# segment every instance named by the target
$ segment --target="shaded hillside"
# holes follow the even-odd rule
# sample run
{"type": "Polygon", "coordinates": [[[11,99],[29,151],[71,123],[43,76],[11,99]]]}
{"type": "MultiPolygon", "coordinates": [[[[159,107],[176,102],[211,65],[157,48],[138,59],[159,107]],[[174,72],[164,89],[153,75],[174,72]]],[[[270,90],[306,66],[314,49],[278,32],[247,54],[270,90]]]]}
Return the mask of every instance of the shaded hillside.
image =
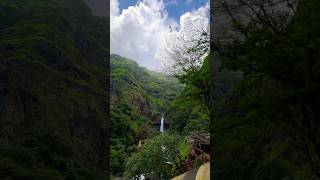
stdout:
{"type": "Polygon", "coordinates": [[[107,26],[104,19],[91,16],[88,6],[80,0],[1,0],[0,5],[0,49],[1,53],[0,64],[0,179],[102,179],[107,168],[107,139],[106,132],[107,112],[106,108],[107,102],[106,88],[105,86],[107,70],[106,58],[107,26]]]}
{"type": "Polygon", "coordinates": [[[137,144],[139,140],[151,137],[156,133],[152,126],[152,121],[160,119],[162,113],[166,113],[172,100],[175,98],[181,87],[176,79],[154,72],[148,70],[148,69],[138,66],[138,64],[132,60],[116,55],[111,55],[111,85],[110,89],[111,99],[111,141],[112,145],[111,152],[111,161],[113,173],[122,173],[124,169],[125,161],[131,152],[135,150],[133,145],[137,144]]]}
{"type": "MultiPolygon", "coordinates": [[[[214,103],[211,108],[212,130],[214,141],[214,179],[239,180],[285,179],[292,180],[320,180],[320,116],[319,112],[320,98],[319,93],[320,81],[320,40],[320,1],[313,0],[296,1],[296,8],[292,7],[292,16],[279,10],[285,10],[290,6],[283,6],[277,11],[267,12],[269,9],[277,9],[278,1],[271,1],[266,4],[263,0],[257,5],[247,4],[243,0],[240,6],[231,10],[224,6],[216,5],[224,11],[227,16],[233,14],[232,21],[240,20],[231,33],[237,33],[236,36],[218,37],[224,40],[214,42],[213,47],[219,54],[219,58],[215,57],[212,61],[221,60],[221,69],[231,70],[241,72],[242,76],[238,80],[233,82],[222,98],[213,96],[214,103]],[[247,23],[241,22],[238,13],[245,17],[253,15],[253,19],[249,17],[247,23]],[[248,11],[239,11],[241,6],[252,10],[248,11]],[[266,12],[262,17],[259,12],[266,12]]],[[[283,1],[287,5],[295,1],[283,1]]],[[[212,94],[216,87],[213,86],[212,94]]],[[[219,84],[213,79],[213,83],[219,84]]]]}

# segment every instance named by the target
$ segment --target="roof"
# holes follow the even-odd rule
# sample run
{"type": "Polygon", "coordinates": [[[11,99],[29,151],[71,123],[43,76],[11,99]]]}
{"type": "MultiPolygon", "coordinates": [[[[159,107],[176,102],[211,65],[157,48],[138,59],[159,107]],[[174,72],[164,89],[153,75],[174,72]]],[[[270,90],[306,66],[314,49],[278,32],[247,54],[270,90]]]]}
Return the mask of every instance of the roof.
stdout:
{"type": "Polygon", "coordinates": [[[191,143],[198,143],[206,145],[210,145],[210,133],[206,132],[201,132],[193,134],[189,137],[188,142],[191,143]]]}

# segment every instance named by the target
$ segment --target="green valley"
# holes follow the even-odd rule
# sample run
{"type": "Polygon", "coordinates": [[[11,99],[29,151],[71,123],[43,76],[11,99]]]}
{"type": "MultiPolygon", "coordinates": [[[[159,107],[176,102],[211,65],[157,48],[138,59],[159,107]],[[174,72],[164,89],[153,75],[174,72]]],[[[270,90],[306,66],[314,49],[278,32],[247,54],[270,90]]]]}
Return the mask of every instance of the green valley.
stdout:
{"type": "Polygon", "coordinates": [[[190,73],[186,76],[170,76],[148,70],[148,69],[141,67],[134,61],[116,54],[112,54],[110,63],[111,77],[110,93],[111,99],[111,150],[110,148],[111,171],[113,175],[127,178],[137,176],[145,175],[152,178],[158,178],[161,176],[169,178],[184,172],[188,169],[202,164],[200,159],[198,165],[189,163],[197,163],[193,159],[189,162],[191,147],[187,140],[194,133],[209,131],[209,114],[208,110],[209,84],[209,60],[210,56],[207,57],[203,66],[199,71],[190,73]],[[155,122],[159,122],[164,115],[165,122],[170,124],[170,128],[163,133],[160,133],[158,127],[153,126],[155,122]],[[167,148],[161,150],[162,146],[167,148]]]}
{"type": "Polygon", "coordinates": [[[162,114],[166,113],[172,101],[177,95],[182,87],[182,85],[173,77],[154,72],[140,66],[133,60],[113,54],[111,57],[110,67],[111,71],[111,83],[110,87],[111,105],[111,156],[111,171],[116,174],[123,173],[125,167],[125,163],[130,155],[135,149],[138,144],[139,140],[150,138],[157,134],[157,130],[153,126],[153,122],[161,118],[162,114]]]}

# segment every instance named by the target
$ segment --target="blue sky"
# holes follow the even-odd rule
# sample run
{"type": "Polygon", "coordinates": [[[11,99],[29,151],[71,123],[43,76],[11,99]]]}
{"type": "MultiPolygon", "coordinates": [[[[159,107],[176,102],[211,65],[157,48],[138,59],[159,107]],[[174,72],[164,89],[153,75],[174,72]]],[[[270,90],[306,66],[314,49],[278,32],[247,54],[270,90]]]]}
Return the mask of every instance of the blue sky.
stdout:
{"type": "MultiPolygon", "coordinates": [[[[208,0],[165,0],[166,5],[166,9],[170,17],[176,19],[174,20],[178,21],[180,20],[180,16],[189,11],[191,11],[195,9],[205,5],[208,0]]],[[[119,0],[119,7],[120,11],[129,7],[130,6],[134,6],[140,0],[119,0]]]]}

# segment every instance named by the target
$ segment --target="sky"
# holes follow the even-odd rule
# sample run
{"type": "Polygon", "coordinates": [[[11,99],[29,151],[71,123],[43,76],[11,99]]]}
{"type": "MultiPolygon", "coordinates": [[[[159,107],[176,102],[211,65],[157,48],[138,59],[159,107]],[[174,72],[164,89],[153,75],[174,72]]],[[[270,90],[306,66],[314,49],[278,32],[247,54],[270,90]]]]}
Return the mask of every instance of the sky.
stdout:
{"type": "Polygon", "coordinates": [[[178,42],[171,40],[172,35],[186,35],[191,34],[190,23],[192,21],[198,21],[196,25],[204,28],[208,27],[209,21],[207,16],[209,8],[208,0],[110,0],[110,38],[111,42],[110,47],[110,52],[135,60],[140,65],[156,71],[160,71],[164,68],[164,64],[168,64],[169,59],[167,58],[165,49],[168,44],[180,44],[178,42]]]}
{"type": "MultiPolygon", "coordinates": [[[[205,5],[208,0],[165,0],[166,9],[170,17],[171,17],[175,18],[176,22],[180,20],[180,16],[185,13],[201,6],[205,5]]],[[[137,4],[138,0],[118,0],[119,4],[119,9],[122,10],[128,8],[129,6],[133,6],[137,4]]]]}

